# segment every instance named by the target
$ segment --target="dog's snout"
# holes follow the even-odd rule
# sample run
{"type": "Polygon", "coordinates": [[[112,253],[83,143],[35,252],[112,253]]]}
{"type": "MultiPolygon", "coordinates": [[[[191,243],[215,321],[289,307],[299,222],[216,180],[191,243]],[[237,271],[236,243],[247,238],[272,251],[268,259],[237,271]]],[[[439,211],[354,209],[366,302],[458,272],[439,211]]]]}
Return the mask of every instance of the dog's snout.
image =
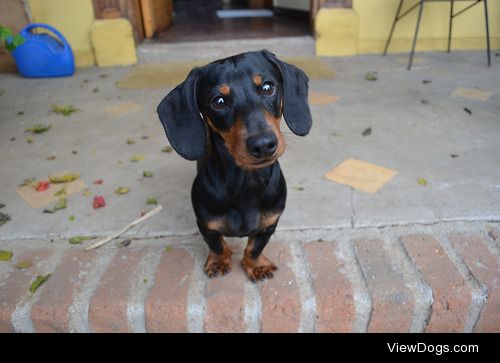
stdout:
{"type": "Polygon", "coordinates": [[[260,159],[268,157],[273,155],[277,149],[278,141],[276,136],[273,132],[269,132],[264,134],[260,135],[253,136],[248,138],[246,142],[247,148],[250,154],[255,157],[260,159]]]}

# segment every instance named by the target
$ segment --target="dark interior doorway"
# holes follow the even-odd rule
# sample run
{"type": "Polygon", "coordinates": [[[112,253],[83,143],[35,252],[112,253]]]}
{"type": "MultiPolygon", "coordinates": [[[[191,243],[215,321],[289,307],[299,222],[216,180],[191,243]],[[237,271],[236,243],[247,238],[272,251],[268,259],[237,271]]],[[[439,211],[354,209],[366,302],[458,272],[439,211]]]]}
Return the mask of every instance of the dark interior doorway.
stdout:
{"type": "Polygon", "coordinates": [[[310,17],[309,12],[279,7],[273,7],[273,0],[174,0],[173,5],[174,9],[172,23],[168,29],[156,35],[153,40],[161,42],[175,42],[217,40],[265,38],[311,35],[310,17]]]}

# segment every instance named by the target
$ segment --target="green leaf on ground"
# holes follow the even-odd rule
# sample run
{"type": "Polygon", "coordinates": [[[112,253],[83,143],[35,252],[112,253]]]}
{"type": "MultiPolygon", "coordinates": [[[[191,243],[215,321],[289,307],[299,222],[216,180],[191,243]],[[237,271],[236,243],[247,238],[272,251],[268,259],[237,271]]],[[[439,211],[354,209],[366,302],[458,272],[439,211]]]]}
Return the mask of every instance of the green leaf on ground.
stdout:
{"type": "Polygon", "coordinates": [[[27,138],[26,139],[27,143],[32,144],[36,141],[32,138],[30,137],[29,137],[27,138]]]}
{"type": "Polygon", "coordinates": [[[130,145],[135,144],[135,140],[131,139],[127,139],[126,142],[126,144],[130,145]]]}
{"type": "Polygon", "coordinates": [[[73,245],[80,244],[84,241],[95,239],[94,237],[84,236],[77,236],[69,239],[68,242],[73,245]]]}
{"type": "Polygon", "coordinates": [[[61,196],[57,202],[54,207],[54,211],[56,211],[67,208],[67,203],[66,198],[62,197],[61,196]]]}
{"type": "Polygon", "coordinates": [[[0,250],[0,261],[10,261],[13,255],[14,254],[10,251],[0,250]]]}
{"type": "Polygon", "coordinates": [[[75,219],[76,219],[74,215],[70,215],[68,218],[69,221],[75,221],[75,219]]]}
{"type": "Polygon", "coordinates": [[[45,159],[51,161],[52,161],[56,159],[56,156],[52,155],[50,156],[49,156],[45,159]]]}
{"type": "Polygon", "coordinates": [[[61,114],[65,116],[69,116],[73,113],[78,111],[80,110],[76,108],[72,105],[65,106],[61,106],[54,104],[52,106],[52,110],[54,113],[61,114]]]}
{"type": "Polygon", "coordinates": [[[369,81],[376,81],[378,79],[377,72],[369,72],[365,75],[365,79],[369,81]]]}
{"type": "Polygon", "coordinates": [[[61,188],[61,189],[57,191],[54,195],[54,196],[61,197],[59,196],[64,196],[66,195],[66,191],[65,188],[61,188]]]}
{"type": "Polygon", "coordinates": [[[67,173],[63,175],[53,175],[49,176],[49,178],[50,182],[55,183],[66,183],[71,182],[79,178],[80,176],[79,174],[75,173],[67,173]]]}
{"type": "Polygon", "coordinates": [[[158,203],[157,199],[155,198],[147,198],[146,204],[149,205],[157,205],[158,203]]]}
{"type": "Polygon", "coordinates": [[[51,127],[51,124],[47,125],[41,124],[36,124],[31,127],[26,129],[25,132],[30,132],[38,134],[41,133],[48,131],[51,127]]]}
{"type": "Polygon", "coordinates": [[[165,153],[171,153],[173,150],[174,149],[170,146],[165,146],[161,151],[165,153]]]}
{"type": "Polygon", "coordinates": [[[132,162],[137,162],[145,159],[145,155],[141,154],[134,154],[128,159],[132,162]]]}
{"type": "Polygon", "coordinates": [[[153,177],[154,174],[152,173],[154,172],[148,171],[143,171],[143,177],[153,177]]]}
{"type": "Polygon", "coordinates": [[[119,195],[123,195],[129,193],[130,189],[126,187],[118,187],[115,191],[115,193],[119,195]]]}
{"type": "Polygon", "coordinates": [[[173,251],[173,247],[171,246],[166,246],[164,250],[166,253],[169,253],[173,251]]]}
{"type": "Polygon", "coordinates": [[[29,261],[21,261],[15,265],[15,268],[20,270],[28,268],[32,266],[32,263],[29,261]]]}
{"type": "Polygon", "coordinates": [[[45,283],[50,278],[51,274],[48,274],[44,276],[37,276],[35,280],[31,285],[29,289],[29,292],[33,295],[41,285],[45,283]]]}
{"type": "Polygon", "coordinates": [[[296,191],[302,191],[306,188],[299,186],[297,186],[292,188],[296,191]]]}
{"type": "Polygon", "coordinates": [[[423,177],[419,177],[417,181],[418,183],[419,184],[425,186],[427,185],[427,180],[424,178],[423,177]]]}

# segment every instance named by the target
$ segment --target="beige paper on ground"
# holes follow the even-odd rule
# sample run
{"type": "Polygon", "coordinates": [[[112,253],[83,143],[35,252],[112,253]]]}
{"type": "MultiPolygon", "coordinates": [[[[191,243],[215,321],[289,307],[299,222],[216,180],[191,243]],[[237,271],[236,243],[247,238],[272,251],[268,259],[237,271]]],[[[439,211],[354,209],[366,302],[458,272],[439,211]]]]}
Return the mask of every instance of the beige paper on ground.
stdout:
{"type": "MultiPolygon", "coordinates": [[[[77,179],[73,181],[68,183],[59,183],[57,184],[51,183],[49,188],[42,192],[37,192],[35,187],[29,186],[22,186],[17,189],[18,194],[33,208],[38,208],[46,206],[56,202],[59,198],[59,196],[55,196],[54,194],[64,188],[66,193],[66,196],[77,193],[87,188],[87,186],[81,179],[77,179]]],[[[47,180],[46,178],[41,180],[47,180]]]]}
{"type": "Polygon", "coordinates": [[[451,96],[456,97],[460,97],[465,98],[482,101],[487,101],[491,96],[491,92],[489,92],[473,88],[458,87],[458,88],[454,90],[451,96]]]}
{"type": "Polygon", "coordinates": [[[131,112],[138,111],[143,109],[143,106],[137,103],[131,102],[122,102],[124,103],[120,103],[103,108],[105,112],[114,116],[121,116],[127,114],[131,112]]]}
{"type": "Polygon", "coordinates": [[[325,176],[328,179],[341,184],[347,185],[359,190],[370,193],[375,193],[399,173],[397,171],[359,160],[353,159],[347,159],[337,166],[328,172],[325,176]]]}
{"type": "Polygon", "coordinates": [[[308,100],[311,105],[323,106],[335,103],[339,101],[341,97],[332,94],[319,92],[310,91],[309,94],[308,100]]]}

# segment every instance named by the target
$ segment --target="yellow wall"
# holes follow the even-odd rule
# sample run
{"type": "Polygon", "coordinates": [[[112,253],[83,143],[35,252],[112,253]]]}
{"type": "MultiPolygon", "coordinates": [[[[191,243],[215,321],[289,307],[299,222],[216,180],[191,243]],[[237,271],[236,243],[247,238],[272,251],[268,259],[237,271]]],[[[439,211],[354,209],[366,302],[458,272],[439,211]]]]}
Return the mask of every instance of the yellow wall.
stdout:
{"type": "MultiPolygon", "coordinates": [[[[318,15],[323,17],[323,21],[315,28],[318,34],[317,55],[345,55],[373,53],[382,53],[400,0],[354,0],[352,9],[349,16],[357,19],[358,28],[351,34],[357,38],[357,52],[347,52],[340,39],[345,29],[340,29],[328,19],[338,17],[338,13],[347,9],[321,9],[318,15]]],[[[445,50],[447,46],[449,12],[450,8],[449,2],[440,3],[425,3],[417,44],[417,50],[445,50]]],[[[452,49],[482,49],[486,48],[485,37],[484,8],[482,2],[453,20],[452,49]]],[[[409,15],[398,21],[390,47],[388,52],[405,52],[410,49],[415,29],[417,14],[416,8],[409,15]]],[[[500,0],[490,0],[488,3],[491,45],[493,49],[500,48],[500,0]]],[[[472,2],[472,1],[455,2],[455,13],[472,2]]],[[[403,11],[418,1],[415,0],[405,0],[403,11]]]]}
{"type": "Polygon", "coordinates": [[[90,38],[90,31],[91,25],[94,20],[94,14],[91,0],[29,0],[29,4],[32,12],[33,20],[36,22],[46,23],[55,27],[63,34],[71,45],[74,53],[77,67],[81,67],[94,65],[95,61],[90,38]]]}

